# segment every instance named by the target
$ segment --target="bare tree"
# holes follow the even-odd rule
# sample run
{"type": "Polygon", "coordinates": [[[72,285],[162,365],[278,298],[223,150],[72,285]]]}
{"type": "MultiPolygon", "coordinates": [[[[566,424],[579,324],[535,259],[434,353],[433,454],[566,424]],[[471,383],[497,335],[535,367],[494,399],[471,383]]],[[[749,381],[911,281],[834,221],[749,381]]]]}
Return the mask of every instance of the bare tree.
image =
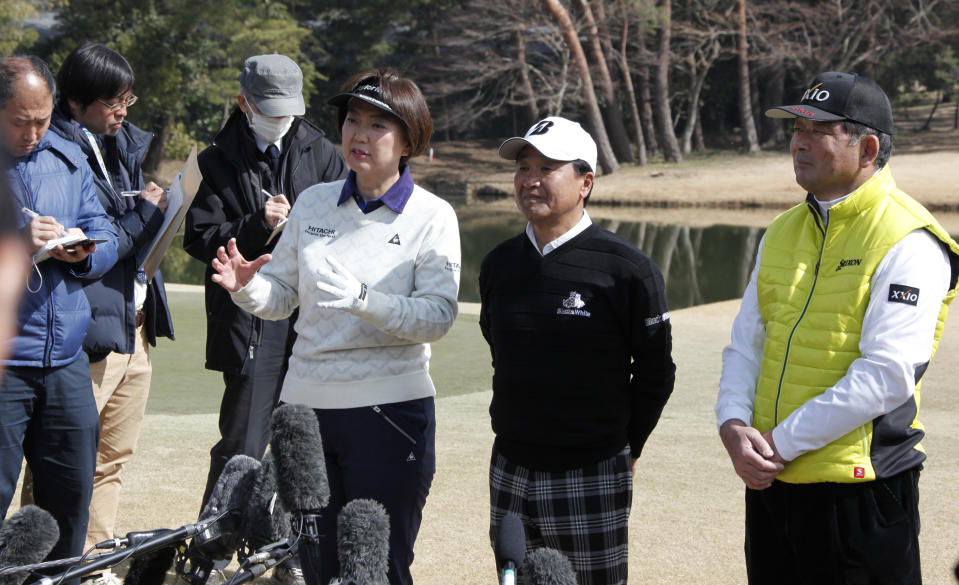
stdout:
{"type": "Polygon", "coordinates": [[[669,72],[671,60],[670,40],[671,36],[671,0],[662,0],[662,21],[658,33],[658,48],[654,82],[657,118],[659,122],[664,144],[663,148],[665,159],[672,162],[682,162],[683,158],[674,130],[669,95],[669,72]]]}
{"type": "Polygon", "coordinates": [[[641,118],[645,133],[649,154],[654,157],[660,149],[655,128],[650,87],[650,64],[651,56],[646,44],[645,23],[640,19],[637,29],[638,58],[635,67],[639,84],[639,103],[641,111],[641,118]]]}
{"type": "Polygon", "coordinates": [[[637,162],[641,167],[648,164],[646,148],[639,111],[637,104],[637,99],[630,73],[627,55],[628,51],[629,16],[624,0],[617,0],[621,18],[622,29],[620,43],[620,54],[619,65],[626,89],[633,122],[635,139],[637,147],[638,158],[637,162]]]}
{"type": "Polygon", "coordinates": [[[552,15],[558,25],[572,56],[572,60],[578,71],[582,83],[588,123],[593,131],[593,137],[596,141],[597,145],[599,163],[605,174],[614,173],[618,168],[619,164],[613,152],[603,122],[586,58],[571,19],[569,13],[559,0],[542,0],[543,4],[552,15]]]}
{"type": "Polygon", "coordinates": [[[746,22],[746,0],[737,0],[736,8],[737,34],[737,72],[739,95],[739,103],[740,123],[745,147],[748,152],[752,153],[760,151],[757,133],[752,111],[749,72],[748,44],[746,22]]]}
{"type": "Polygon", "coordinates": [[[435,38],[430,40],[429,49],[417,62],[417,80],[431,101],[448,104],[445,115],[436,119],[438,132],[445,128],[466,131],[493,116],[501,116],[511,108],[516,108],[528,119],[523,122],[531,125],[542,113],[555,114],[562,112],[564,101],[579,93],[581,86],[579,80],[569,75],[570,53],[557,27],[539,5],[519,0],[469,0],[462,10],[448,11],[436,26],[439,30],[435,38]]]}
{"type": "Polygon", "coordinates": [[[726,0],[686,0],[685,20],[676,24],[677,33],[676,52],[684,57],[678,61],[677,68],[684,69],[688,80],[685,113],[685,124],[681,133],[682,153],[687,154],[691,152],[694,137],[697,137],[697,148],[702,151],[702,131],[700,121],[700,97],[706,78],[715,62],[729,53],[722,43],[730,36],[730,32],[726,15],[716,10],[726,0]]]}
{"type": "Polygon", "coordinates": [[[616,95],[612,78],[601,39],[600,28],[589,2],[585,0],[578,0],[579,8],[583,15],[584,27],[594,64],[593,69],[596,79],[596,84],[604,101],[604,105],[601,109],[613,150],[617,158],[625,162],[633,162],[632,152],[626,132],[622,108],[616,95]]]}

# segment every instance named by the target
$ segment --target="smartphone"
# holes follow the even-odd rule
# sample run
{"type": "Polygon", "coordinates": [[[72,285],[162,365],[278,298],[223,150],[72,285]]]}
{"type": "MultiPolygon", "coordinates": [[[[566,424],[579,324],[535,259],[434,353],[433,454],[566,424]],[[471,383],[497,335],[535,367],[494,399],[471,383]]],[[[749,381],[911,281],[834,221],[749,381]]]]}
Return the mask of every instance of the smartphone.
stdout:
{"type": "Polygon", "coordinates": [[[91,244],[95,244],[104,243],[108,241],[107,239],[103,238],[86,238],[86,239],[76,242],[70,244],[64,247],[65,250],[72,250],[79,246],[85,246],[91,244]]]}

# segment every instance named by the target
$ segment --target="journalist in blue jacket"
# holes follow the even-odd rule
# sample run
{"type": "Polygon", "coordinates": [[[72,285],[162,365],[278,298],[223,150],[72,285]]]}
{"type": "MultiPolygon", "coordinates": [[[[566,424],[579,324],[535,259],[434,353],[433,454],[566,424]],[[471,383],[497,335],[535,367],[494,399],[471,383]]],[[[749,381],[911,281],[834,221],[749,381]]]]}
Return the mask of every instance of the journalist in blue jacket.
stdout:
{"type": "Polygon", "coordinates": [[[47,131],[53,110],[54,80],[46,64],[36,57],[11,57],[0,59],[0,159],[12,190],[15,208],[19,210],[18,226],[27,240],[28,252],[35,253],[51,240],[64,235],[82,235],[99,241],[65,248],[62,244],[51,249],[49,258],[35,263],[18,307],[18,330],[12,342],[0,393],[0,512],[5,516],[14,493],[24,455],[34,472],[34,502],[56,517],[61,535],[49,558],[77,557],[83,550],[97,449],[99,422],[91,384],[88,361],[82,345],[90,319],[90,308],[82,288],[84,282],[101,277],[117,261],[117,236],[96,196],[91,169],[78,147],[47,131]]]}

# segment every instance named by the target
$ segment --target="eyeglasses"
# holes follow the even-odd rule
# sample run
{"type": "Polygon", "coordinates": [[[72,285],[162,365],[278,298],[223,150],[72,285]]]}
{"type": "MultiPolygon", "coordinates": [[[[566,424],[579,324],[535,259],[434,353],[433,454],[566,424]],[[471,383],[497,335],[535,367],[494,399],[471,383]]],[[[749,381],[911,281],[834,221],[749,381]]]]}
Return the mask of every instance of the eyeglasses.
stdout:
{"type": "Polygon", "coordinates": [[[108,111],[112,112],[116,111],[122,107],[129,107],[136,103],[137,99],[138,99],[136,95],[132,95],[125,101],[121,101],[113,104],[109,104],[99,99],[95,100],[102,104],[106,107],[108,111]]]}

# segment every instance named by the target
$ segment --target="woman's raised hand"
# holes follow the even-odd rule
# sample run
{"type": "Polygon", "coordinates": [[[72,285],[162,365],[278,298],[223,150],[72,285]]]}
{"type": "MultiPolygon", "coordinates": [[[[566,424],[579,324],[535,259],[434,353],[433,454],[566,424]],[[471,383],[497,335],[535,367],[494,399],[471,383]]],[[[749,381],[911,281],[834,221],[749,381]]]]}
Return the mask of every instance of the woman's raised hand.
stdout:
{"type": "Polygon", "coordinates": [[[251,261],[247,261],[240,253],[237,247],[235,238],[231,238],[225,248],[222,246],[218,248],[216,257],[211,264],[216,273],[212,275],[211,280],[231,292],[236,292],[248,284],[259,269],[271,260],[272,256],[266,253],[251,261]]]}

